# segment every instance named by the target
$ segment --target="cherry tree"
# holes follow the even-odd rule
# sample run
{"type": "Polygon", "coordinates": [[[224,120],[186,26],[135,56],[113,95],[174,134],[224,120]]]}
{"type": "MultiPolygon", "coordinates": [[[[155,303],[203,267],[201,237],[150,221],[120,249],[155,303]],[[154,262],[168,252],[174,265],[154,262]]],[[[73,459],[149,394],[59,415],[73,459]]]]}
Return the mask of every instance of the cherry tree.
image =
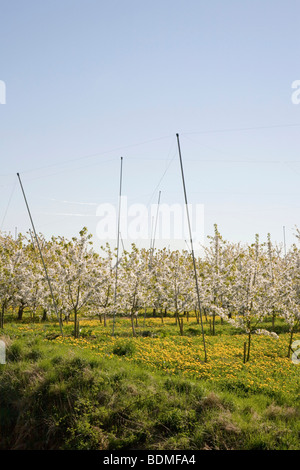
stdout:
{"type": "Polygon", "coordinates": [[[260,323],[269,315],[272,310],[267,294],[269,283],[269,278],[266,274],[266,257],[262,250],[262,246],[259,242],[259,236],[256,235],[255,244],[248,247],[248,256],[241,255],[240,257],[233,287],[234,291],[233,303],[235,312],[237,312],[233,317],[229,318],[228,312],[222,307],[215,307],[219,314],[229,323],[245,332],[248,337],[248,341],[245,345],[245,350],[244,361],[249,361],[252,335],[255,334],[263,334],[277,338],[278,337],[275,333],[259,327],[260,323]]]}
{"type": "Polygon", "coordinates": [[[96,259],[97,271],[97,283],[95,283],[92,295],[90,301],[91,306],[95,308],[101,322],[103,317],[104,326],[106,327],[107,323],[107,314],[112,314],[114,305],[114,255],[108,243],[107,243],[105,247],[101,247],[103,254],[96,259]]]}
{"type": "Polygon", "coordinates": [[[118,287],[118,296],[117,307],[119,311],[119,314],[128,315],[130,316],[133,336],[136,336],[134,324],[134,320],[137,320],[137,313],[145,306],[145,299],[149,277],[149,252],[143,249],[144,250],[139,251],[134,243],[133,245],[132,243],[131,252],[124,252],[120,263],[120,273],[118,287]]]}
{"type": "Polygon", "coordinates": [[[14,289],[13,277],[16,264],[20,256],[20,253],[16,253],[14,242],[11,236],[2,236],[0,233],[0,295],[1,303],[0,324],[0,328],[4,328],[4,316],[14,296],[15,288],[14,289]]]}
{"type": "MultiPolygon", "coordinates": [[[[290,336],[287,355],[289,357],[293,340],[293,336],[299,327],[300,321],[300,252],[296,245],[294,244],[285,258],[283,265],[281,282],[278,289],[280,293],[280,301],[279,303],[280,315],[288,325],[290,336]]],[[[297,239],[298,237],[298,231],[297,233],[297,239]]]]}
{"type": "Polygon", "coordinates": [[[91,235],[87,234],[87,229],[83,228],[80,232],[80,238],[73,237],[70,241],[62,237],[53,240],[52,249],[53,263],[49,271],[50,276],[52,280],[57,306],[61,316],[68,320],[72,313],[74,316],[74,331],[76,337],[79,333],[78,313],[88,305],[94,291],[96,285],[100,282],[98,278],[97,260],[97,256],[93,251],[91,247],[91,235]]]}

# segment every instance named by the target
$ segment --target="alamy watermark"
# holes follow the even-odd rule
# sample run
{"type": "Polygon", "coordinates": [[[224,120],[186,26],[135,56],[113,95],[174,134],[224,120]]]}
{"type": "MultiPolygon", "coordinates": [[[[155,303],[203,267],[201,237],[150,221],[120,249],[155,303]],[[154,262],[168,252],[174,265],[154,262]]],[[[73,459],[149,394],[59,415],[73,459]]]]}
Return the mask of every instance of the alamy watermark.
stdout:
{"type": "Polygon", "coordinates": [[[6,364],[6,345],[4,341],[0,340],[0,364],[6,364]]]}
{"type": "MultiPolygon", "coordinates": [[[[150,240],[153,238],[160,241],[181,240],[190,240],[189,230],[191,229],[193,240],[199,243],[203,243],[204,239],[204,204],[188,204],[189,220],[187,217],[187,208],[185,204],[153,204],[149,207],[140,203],[128,204],[127,196],[122,196],[120,204],[120,234],[123,240],[130,240],[134,242],[138,240],[150,240]]],[[[96,216],[100,219],[97,225],[96,233],[100,240],[116,240],[119,214],[119,209],[110,203],[104,203],[97,206],[96,216]]]]}
{"type": "Polygon", "coordinates": [[[291,96],[291,100],[293,104],[297,105],[300,104],[300,80],[294,80],[292,83],[291,88],[295,90],[292,94],[291,96]]]}
{"type": "Polygon", "coordinates": [[[0,104],[6,104],[6,85],[4,81],[2,80],[0,80],[0,104]]]}
{"type": "Polygon", "coordinates": [[[292,360],[293,364],[300,364],[300,340],[296,340],[298,341],[294,341],[291,346],[293,352],[292,356],[292,360]],[[296,349],[297,348],[299,349],[296,349]]]}

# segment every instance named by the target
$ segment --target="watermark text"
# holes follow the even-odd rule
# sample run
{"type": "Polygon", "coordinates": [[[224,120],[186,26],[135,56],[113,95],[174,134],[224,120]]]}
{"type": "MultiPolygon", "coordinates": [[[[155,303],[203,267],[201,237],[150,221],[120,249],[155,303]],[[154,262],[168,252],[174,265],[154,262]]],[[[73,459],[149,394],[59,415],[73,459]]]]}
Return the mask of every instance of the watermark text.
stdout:
{"type": "Polygon", "coordinates": [[[203,243],[204,237],[204,204],[189,204],[187,208],[185,204],[153,204],[149,207],[140,203],[128,204],[127,196],[121,196],[120,213],[113,204],[107,203],[100,204],[97,208],[96,215],[99,219],[96,232],[99,239],[102,240],[109,239],[116,240],[117,236],[118,218],[120,214],[120,232],[123,240],[130,240],[134,242],[138,240],[150,240],[154,238],[157,240],[190,240],[190,228],[194,242],[203,243]]]}
{"type": "Polygon", "coordinates": [[[0,104],[6,104],[6,85],[4,81],[2,80],[0,80],[0,104]]]}
{"type": "Polygon", "coordinates": [[[6,364],[6,345],[4,341],[0,340],[0,364],[6,364]]]}

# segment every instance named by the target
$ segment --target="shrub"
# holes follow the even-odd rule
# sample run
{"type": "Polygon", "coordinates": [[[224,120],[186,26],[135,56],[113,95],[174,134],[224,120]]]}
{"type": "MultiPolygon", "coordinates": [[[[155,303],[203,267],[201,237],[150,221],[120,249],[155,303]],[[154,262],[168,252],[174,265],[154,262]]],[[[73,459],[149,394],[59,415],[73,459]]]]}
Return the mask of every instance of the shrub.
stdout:
{"type": "Polygon", "coordinates": [[[21,344],[17,342],[13,342],[8,348],[7,351],[7,361],[16,362],[20,361],[23,357],[24,352],[21,344]]]}
{"type": "Polygon", "coordinates": [[[133,342],[132,341],[124,343],[122,342],[117,343],[113,348],[113,354],[120,356],[131,356],[134,354],[135,350],[135,346],[133,342]]]}

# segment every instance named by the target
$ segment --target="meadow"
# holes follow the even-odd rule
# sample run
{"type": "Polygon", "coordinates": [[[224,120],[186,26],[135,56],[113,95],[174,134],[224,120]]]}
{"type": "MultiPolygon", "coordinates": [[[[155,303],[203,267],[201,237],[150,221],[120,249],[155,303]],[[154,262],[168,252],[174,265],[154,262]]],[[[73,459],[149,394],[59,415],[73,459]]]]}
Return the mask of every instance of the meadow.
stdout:
{"type": "MultiPolygon", "coordinates": [[[[136,318],[134,337],[130,318],[116,317],[113,336],[111,318],[105,324],[98,319],[80,318],[78,332],[74,334],[74,322],[64,322],[64,335],[60,334],[57,322],[35,320],[24,314],[22,321],[16,321],[15,317],[8,318],[1,337],[6,344],[6,364],[0,365],[1,427],[0,449],[89,449],[115,450],[119,449],[188,450],[300,450],[299,367],[287,354],[289,343],[288,325],[278,319],[273,329],[279,337],[256,335],[252,339],[250,360],[245,361],[244,350],[247,335],[217,317],[213,333],[209,322],[203,322],[208,359],[204,361],[203,346],[200,325],[192,315],[183,319],[183,330],[179,328],[175,316],[154,317],[149,315],[136,318]]],[[[293,340],[300,340],[300,333],[295,333],[293,340]]],[[[266,319],[264,327],[268,328],[270,319],[266,319]]]]}

